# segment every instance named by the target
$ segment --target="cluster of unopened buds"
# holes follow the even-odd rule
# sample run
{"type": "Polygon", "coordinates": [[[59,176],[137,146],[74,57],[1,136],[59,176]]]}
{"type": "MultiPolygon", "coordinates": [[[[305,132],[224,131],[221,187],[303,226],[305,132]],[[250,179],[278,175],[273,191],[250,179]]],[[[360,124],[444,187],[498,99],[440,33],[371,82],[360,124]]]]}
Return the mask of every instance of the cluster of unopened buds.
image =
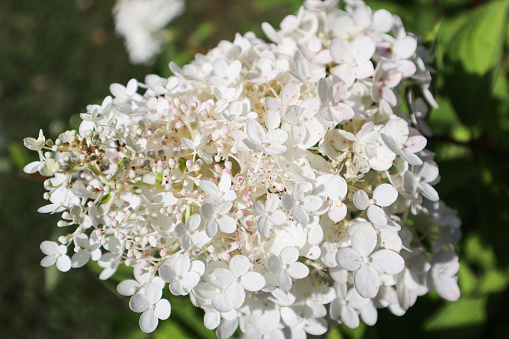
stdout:
{"type": "Polygon", "coordinates": [[[431,132],[425,121],[428,106],[437,106],[429,90],[431,69],[427,65],[428,55],[413,35],[407,34],[399,18],[385,10],[373,11],[361,1],[347,0],[343,11],[337,8],[338,1],[307,0],[296,16],[286,16],[278,31],[265,22],[262,28],[272,43],[267,43],[250,34],[237,34],[233,42],[224,41],[182,68],[170,63],[174,75],[166,79],[150,74],[142,84],[133,79],[126,86],[111,84],[111,94],[99,105],[89,105],[78,131],[67,131],[54,140],[27,138],[24,145],[39,153],[40,160],[27,165],[24,171],[50,177],[45,183],[49,204],[38,209],[43,213],[63,213],[58,225],[69,230],[55,242],[44,241],[42,266],[56,265],[61,271],[82,267],[91,259],[103,268],[100,279],[110,279],[120,264],[133,268],[134,279],[120,282],[117,292],[130,298],[129,307],[140,314],[140,328],[147,333],[155,330],[159,321],[170,317],[171,302],[162,295],[189,296],[192,304],[204,310],[204,324],[221,338],[231,337],[238,328],[248,338],[300,337],[324,334],[333,320],[354,329],[359,325],[359,316],[368,326],[377,323],[377,309],[388,308],[394,315],[403,315],[421,296],[434,289],[446,300],[455,300],[460,296],[456,276],[459,266],[453,243],[458,239],[460,222],[453,211],[445,206],[432,186],[440,177],[433,153],[424,149],[431,132]],[[409,112],[402,111],[403,102],[408,102],[409,112]]]}

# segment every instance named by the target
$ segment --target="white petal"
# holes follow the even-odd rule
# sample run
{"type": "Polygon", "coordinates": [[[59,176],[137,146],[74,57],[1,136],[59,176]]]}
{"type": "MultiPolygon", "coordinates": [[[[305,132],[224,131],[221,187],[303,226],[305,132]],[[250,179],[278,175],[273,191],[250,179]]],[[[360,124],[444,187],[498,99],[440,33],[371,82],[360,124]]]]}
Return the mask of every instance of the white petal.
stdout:
{"type": "Polygon", "coordinates": [[[178,257],[177,257],[173,263],[173,268],[177,276],[181,276],[189,270],[190,264],[190,259],[188,255],[184,254],[183,254],[178,257]]]}
{"type": "Polygon", "coordinates": [[[362,258],[366,258],[374,249],[377,243],[377,236],[375,231],[370,223],[363,223],[359,225],[353,234],[351,242],[353,250],[355,250],[362,258]]]}
{"type": "Polygon", "coordinates": [[[432,186],[425,182],[419,182],[418,184],[418,188],[419,190],[423,195],[427,199],[433,201],[438,201],[439,197],[438,193],[432,186]]]}
{"type": "Polygon", "coordinates": [[[205,312],[204,319],[204,324],[207,329],[211,330],[216,328],[219,324],[221,319],[220,314],[219,312],[205,312]]]}
{"type": "Polygon", "coordinates": [[[57,257],[54,255],[49,255],[45,257],[41,260],[41,263],[40,263],[42,267],[47,267],[51,266],[55,264],[57,260],[57,257]]]}
{"type": "Polygon", "coordinates": [[[219,312],[227,312],[231,310],[232,308],[232,306],[231,306],[227,303],[224,295],[220,293],[221,294],[216,294],[212,299],[212,305],[216,311],[217,310],[219,312]]]}
{"type": "Polygon", "coordinates": [[[233,204],[229,201],[225,201],[225,202],[220,203],[214,207],[214,210],[215,214],[222,215],[226,213],[231,209],[233,204]]]}
{"type": "Polygon", "coordinates": [[[265,285],[265,279],[261,274],[254,272],[249,272],[245,274],[241,277],[240,283],[243,288],[249,291],[255,292],[262,289],[265,285]]]}
{"type": "Polygon", "coordinates": [[[154,309],[156,317],[162,320],[164,320],[168,319],[171,313],[171,305],[169,301],[165,299],[162,299],[156,303],[154,309]]]}
{"type": "Polygon", "coordinates": [[[243,287],[238,283],[234,282],[235,283],[230,284],[225,290],[224,294],[226,303],[235,309],[241,308],[243,304],[245,299],[245,292],[243,287]]]}
{"type": "Polygon", "coordinates": [[[140,318],[139,323],[141,330],[146,333],[150,333],[154,331],[157,327],[158,323],[158,319],[156,315],[154,310],[150,309],[149,309],[142,313],[142,314],[140,318]]]}
{"type": "Polygon", "coordinates": [[[299,98],[300,94],[300,85],[294,82],[290,82],[285,85],[281,91],[281,101],[284,105],[288,105],[296,103],[299,98]]]}
{"type": "Polygon", "coordinates": [[[359,325],[359,319],[357,313],[351,306],[347,305],[343,305],[343,306],[341,310],[341,319],[346,326],[353,329],[357,328],[359,325]]]}
{"type": "Polygon", "coordinates": [[[353,52],[351,44],[346,40],[342,38],[337,37],[332,40],[329,48],[332,58],[333,56],[334,61],[341,64],[350,61],[353,57],[353,52]]]}
{"type": "Polygon", "coordinates": [[[400,156],[408,162],[409,164],[418,166],[423,164],[422,160],[416,155],[412,153],[405,150],[403,150],[400,152],[400,156]]]}
{"type": "Polygon", "coordinates": [[[135,312],[139,313],[143,312],[149,308],[150,304],[145,294],[141,293],[136,293],[136,294],[132,296],[129,303],[129,307],[135,312]]]}
{"type": "Polygon", "coordinates": [[[172,294],[176,296],[185,295],[187,291],[185,291],[180,281],[174,281],[169,284],[169,289],[172,294]]]}
{"type": "Polygon", "coordinates": [[[238,278],[242,276],[246,273],[247,273],[250,267],[250,263],[248,258],[245,256],[241,255],[237,255],[230,259],[229,266],[229,270],[233,273],[234,277],[238,278]]]}
{"type": "Polygon", "coordinates": [[[281,261],[283,265],[287,265],[297,261],[299,256],[299,252],[297,248],[295,247],[287,247],[282,250],[280,254],[281,261]]]}
{"type": "Polygon", "coordinates": [[[340,248],[336,254],[336,260],[339,266],[345,270],[350,271],[354,271],[358,270],[362,262],[362,258],[351,248],[340,248]]]}
{"type": "Polygon", "coordinates": [[[324,234],[323,231],[322,227],[318,224],[308,230],[308,243],[311,245],[319,245],[323,239],[324,234]]]}
{"type": "Polygon", "coordinates": [[[392,275],[400,273],[405,267],[405,263],[402,257],[397,253],[393,251],[389,250],[379,250],[371,255],[371,260],[370,265],[375,269],[381,274],[392,275]]]}
{"type": "Polygon", "coordinates": [[[262,203],[257,201],[256,201],[254,202],[253,203],[253,210],[256,215],[261,216],[265,214],[265,209],[262,203]]]}
{"type": "Polygon", "coordinates": [[[220,180],[218,187],[221,192],[226,192],[230,190],[231,186],[231,177],[229,173],[223,173],[220,180]]]}
{"type": "Polygon", "coordinates": [[[117,285],[117,292],[121,295],[125,296],[129,296],[133,295],[133,292],[135,288],[139,286],[139,283],[134,280],[125,280],[123,281],[117,285]]]}
{"type": "Polygon", "coordinates": [[[272,255],[267,259],[267,261],[266,265],[270,272],[275,273],[279,272],[282,266],[282,264],[278,256],[272,255]]]}
{"type": "Polygon", "coordinates": [[[301,200],[301,204],[300,207],[306,211],[311,212],[318,210],[323,204],[323,202],[321,198],[317,196],[309,195],[311,196],[306,196],[301,200]]]}
{"type": "MultiPolygon", "coordinates": [[[[266,97],[264,101],[264,103],[267,109],[274,112],[278,112],[283,108],[281,103],[279,99],[272,97],[266,97]]],[[[279,117],[279,112],[278,115],[279,117]]]]}
{"type": "Polygon", "coordinates": [[[354,278],[354,285],[356,289],[361,296],[365,298],[374,298],[377,294],[379,289],[380,283],[380,279],[379,275],[374,268],[364,263],[355,273],[354,278]]]}
{"type": "Polygon", "coordinates": [[[230,337],[234,334],[237,329],[238,325],[238,318],[233,319],[235,320],[223,320],[220,324],[216,332],[217,337],[220,339],[225,339],[230,337]]]}
{"type": "Polygon", "coordinates": [[[218,229],[218,224],[216,220],[214,219],[209,219],[205,224],[205,230],[206,234],[209,238],[213,238],[217,233],[218,229]]]}
{"type": "Polygon", "coordinates": [[[347,184],[344,178],[343,178],[338,175],[334,175],[327,181],[325,189],[325,193],[326,193],[328,197],[334,200],[339,199],[337,198],[343,199],[346,197],[347,191],[347,184]]]}
{"type": "Polygon", "coordinates": [[[261,152],[265,151],[264,150],[261,145],[261,143],[259,143],[251,139],[247,138],[245,139],[243,139],[242,142],[250,149],[254,151],[261,152]]]}
{"type": "Polygon", "coordinates": [[[295,201],[291,195],[289,194],[285,194],[282,199],[282,206],[286,211],[290,211],[294,206],[295,205],[295,201]]]}
{"type": "Polygon", "coordinates": [[[375,226],[380,227],[385,226],[387,223],[387,217],[383,209],[375,205],[371,205],[368,209],[367,214],[369,219],[375,226]]]}
{"type": "Polygon", "coordinates": [[[88,251],[87,250],[83,250],[79,252],[78,252],[73,255],[71,260],[72,264],[72,267],[77,268],[84,266],[89,260],[90,259],[90,255],[88,251]]]}
{"type": "Polygon", "coordinates": [[[58,248],[58,244],[54,242],[50,241],[44,241],[40,244],[40,248],[42,252],[46,255],[53,255],[57,253],[58,248]]]}
{"type": "Polygon", "coordinates": [[[354,58],[358,61],[371,59],[375,51],[376,45],[374,39],[369,36],[365,35],[361,35],[352,40],[351,45],[354,58]]]}
{"type": "Polygon", "coordinates": [[[28,174],[36,173],[39,169],[39,168],[42,163],[39,161],[35,161],[26,165],[23,169],[24,172],[28,174]]]}
{"type": "Polygon", "coordinates": [[[214,214],[214,210],[212,205],[210,204],[203,204],[200,208],[200,213],[203,218],[207,220],[211,219],[212,218],[214,214]]]}
{"type": "Polygon", "coordinates": [[[249,120],[247,124],[246,125],[246,132],[250,139],[259,144],[261,144],[266,141],[265,140],[265,132],[263,128],[259,123],[254,120],[249,120]]]}
{"type": "Polygon", "coordinates": [[[295,206],[292,210],[292,215],[295,219],[298,222],[304,225],[307,225],[309,222],[309,217],[308,213],[298,206],[295,206]]]}
{"type": "Polygon", "coordinates": [[[377,30],[383,33],[389,32],[392,28],[393,24],[393,19],[392,14],[388,11],[384,9],[381,9],[376,11],[373,15],[373,21],[375,26],[377,30]]]}
{"type": "Polygon", "coordinates": [[[298,317],[294,310],[290,307],[282,307],[281,310],[281,317],[284,322],[288,327],[292,328],[296,327],[301,323],[302,319],[302,318],[298,317]]]}
{"type": "Polygon", "coordinates": [[[229,270],[225,268],[215,268],[209,275],[209,280],[212,284],[216,286],[225,288],[226,287],[233,282],[235,277],[233,275],[230,270],[229,270]]]}
{"type": "Polygon", "coordinates": [[[189,139],[187,138],[181,138],[181,141],[184,146],[189,149],[194,149],[195,147],[194,143],[189,139]]]}
{"type": "Polygon", "coordinates": [[[290,290],[292,286],[292,280],[290,276],[286,271],[287,270],[280,270],[277,275],[277,280],[278,284],[282,291],[286,292],[290,291],[290,290]]]}
{"type": "Polygon", "coordinates": [[[171,282],[175,280],[176,278],[176,276],[175,271],[173,267],[167,264],[164,264],[160,266],[159,270],[159,274],[162,279],[166,282],[171,282]]]}
{"type": "Polygon", "coordinates": [[[307,277],[309,274],[309,268],[304,264],[300,262],[295,262],[291,264],[290,264],[286,271],[292,278],[297,279],[301,279],[307,277]]]}
{"type": "Polygon", "coordinates": [[[236,221],[232,218],[228,216],[222,215],[217,219],[217,223],[219,226],[220,230],[224,233],[234,233],[237,227],[236,224],[236,221]]]}
{"type": "Polygon", "coordinates": [[[145,290],[145,294],[149,303],[154,305],[157,301],[161,299],[162,295],[162,287],[159,285],[155,283],[151,283],[146,286],[145,290]]]}
{"type": "Polygon", "coordinates": [[[206,180],[202,180],[200,183],[200,187],[203,191],[209,195],[214,195],[212,196],[219,195],[219,190],[217,186],[213,183],[209,181],[206,180]]]}
{"type": "Polygon", "coordinates": [[[356,207],[360,210],[365,210],[369,205],[369,198],[366,192],[362,190],[360,190],[356,192],[353,197],[353,202],[356,207]]]}
{"type": "Polygon", "coordinates": [[[407,142],[405,144],[405,150],[411,153],[415,153],[420,151],[424,149],[427,143],[427,139],[425,137],[418,135],[414,136],[412,136],[408,138],[407,142]]]}
{"type": "Polygon", "coordinates": [[[398,196],[398,192],[397,191],[392,185],[388,184],[383,184],[379,186],[378,186],[373,193],[373,198],[375,201],[377,205],[385,207],[390,205],[395,202],[398,196]]]}
{"type": "Polygon", "coordinates": [[[186,289],[190,289],[195,287],[198,283],[200,279],[200,277],[199,273],[195,272],[188,272],[183,275],[181,280],[180,281],[181,285],[186,289]]]}
{"type": "Polygon", "coordinates": [[[455,301],[459,299],[460,295],[460,291],[457,282],[454,278],[446,277],[441,276],[439,280],[434,280],[435,288],[436,286],[437,291],[441,297],[449,301],[455,301]]]}
{"type": "Polygon", "coordinates": [[[62,272],[66,272],[70,270],[71,268],[71,260],[68,255],[63,255],[59,257],[58,257],[56,261],[56,266],[58,270],[62,272]]]}
{"type": "Polygon", "coordinates": [[[257,226],[258,230],[261,235],[266,237],[269,233],[271,228],[271,226],[268,220],[267,216],[263,216],[259,218],[257,222],[257,226]]]}
{"type": "Polygon", "coordinates": [[[347,213],[347,208],[345,204],[344,204],[340,201],[335,201],[330,207],[328,213],[329,218],[334,222],[338,222],[342,220],[346,217],[347,213]]]}
{"type": "Polygon", "coordinates": [[[198,228],[201,222],[201,218],[199,214],[193,214],[187,221],[187,226],[188,224],[190,231],[194,230],[198,228]]]}
{"type": "Polygon", "coordinates": [[[274,224],[275,225],[280,225],[284,223],[287,219],[286,214],[283,212],[279,210],[275,210],[277,211],[272,212],[269,217],[270,222],[274,224]]]}
{"type": "Polygon", "coordinates": [[[417,47],[417,42],[415,38],[408,36],[405,37],[398,40],[397,40],[393,47],[393,52],[399,60],[400,59],[407,59],[411,57],[415,52],[417,47]]]}

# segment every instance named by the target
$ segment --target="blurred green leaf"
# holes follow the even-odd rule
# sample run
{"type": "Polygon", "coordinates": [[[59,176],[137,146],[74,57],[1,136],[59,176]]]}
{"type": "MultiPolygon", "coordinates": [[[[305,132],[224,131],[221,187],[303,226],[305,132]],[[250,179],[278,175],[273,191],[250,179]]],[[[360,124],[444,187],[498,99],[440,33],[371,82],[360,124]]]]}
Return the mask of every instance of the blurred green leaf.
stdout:
{"type": "Polygon", "coordinates": [[[53,291],[58,284],[59,280],[60,280],[61,272],[57,269],[56,265],[54,265],[44,268],[44,286],[46,291],[49,292],[53,291]]]}
{"type": "Polygon", "coordinates": [[[434,331],[464,327],[468,327],[481,324],[486,320],[486,309],[487,297],[475,299],[461,299],[457,302],[444,304],[444,306],[425,322],[424,329],[428,331],[434,331]]]}
{"type": "Polygon", "coordinates": [[[444,65],[445,89],[450,98],[453,105],[461,120],[468,125],[472,125],[485,118],[490,104],[492,91],[502,58],[506,32],[508,0],[491,3],[479,8],[473,14],[468,13],[468,19],[451,40],[445,52],[443,63],[444,65]]]}
{"type": "Polygon", "coordinates": [[[10,156],[11,163],[13,164],[16,169],[21,170],[22,170],[25,165],[30,162],[30,158],[28,154],[27,149],[20,143],[12,143],[8,145],[8,149],[10,156]]]}

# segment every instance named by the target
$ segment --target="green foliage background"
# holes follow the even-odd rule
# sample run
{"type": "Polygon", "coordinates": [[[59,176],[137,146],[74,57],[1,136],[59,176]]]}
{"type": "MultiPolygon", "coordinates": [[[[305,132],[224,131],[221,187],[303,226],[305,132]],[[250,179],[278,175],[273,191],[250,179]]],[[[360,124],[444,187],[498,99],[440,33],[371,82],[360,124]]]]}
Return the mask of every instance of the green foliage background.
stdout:
{"type": "MultiPolygon", "coordinates": [[[[233,40],[235,32],[253,31],[262,37],[260,25],[265,20],[276,26],[286,14],[295,13],[301,2],[297,0],[256,0],[250,1],[188,0],[185,14],[173,22],[167,30],[165,50],[152,66],[134,66],[129,64],[122,40],[115,35],[111,12],[114,2],[110,0],[3,0],[0,6],[0,192],[0,337],[8,338],[215,338],[202,324],[202,315],[183,298],[170,298],[174,314],[151,335],[144,335],[138,328],[138,315],[128,311],[127,300],[116,295],[114,281],[103,283],[96,278],[96,267],[92,266],[66,274],[58,274],[56,269],[42,269],[38,263],[43,256],[38,247],[43,240],[58,238],[57,217],[37,214],[36,209],[43,204],[41,178],[25,176],[20,169],[35,156],[23,148],[22,139],[28,136],[36,137],[40,128],[53,137],[65,129],[78,127],[77,113],[83,112],[87,104],[101,101],[112,82],[126,83],[131,77],[142,79],[147,73],[170,74],[167,65],[171,59],[182,65],[190,60],[195,53],[204,53],[222,39],[233,40]]],[[[378,323],[373,327],[362,326],[354,331],[341,326],[328,334],[328,338],[451,338],[508,338],[509,270],[509,99],[508,17],[509,0],[488,1],[474,0],[366,0],[374,9],[385,8],[401,16],[408,31],[423,37],[423,43],[434,51],[434,88],[440,108],[431,112],[428,120],[434,133],[427,147],[436,152],[442,180],[436,187],[442,199],[457,210],[463,222],[463,238],[458,247],[461,265],[458,281],[463,295],[458,302],[443,302],[435,292],[420,298],[402,319],[380,309],[378,323]]],[[[130,272],[119,272],[117,279],[130,272]]]]}

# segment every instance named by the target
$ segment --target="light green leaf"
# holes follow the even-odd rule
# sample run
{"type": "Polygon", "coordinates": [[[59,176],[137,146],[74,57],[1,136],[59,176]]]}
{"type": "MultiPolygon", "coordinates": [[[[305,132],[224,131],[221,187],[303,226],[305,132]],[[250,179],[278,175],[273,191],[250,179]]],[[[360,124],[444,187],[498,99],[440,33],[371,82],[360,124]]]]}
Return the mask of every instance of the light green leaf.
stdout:
{"type": "Polygon", "coordinates": [[[477,9],[463,25],[451,40],[445,52],[443,63],[445,79],[445,89],[450,98],[453,105],[461,120],[470,126],[476,123],[482,118],[486,120],[486,114],[489,114],[489,107],[492,103],[491,98],[493,88],[501,63],[505,41],[507,21],[507,12],[509,5],[509,0],[490,3],[477,9]]]}
{"type": "Polygon", "coordinates": [[[487,316],[486,311],[487,297],[476,299],[462,299],[456,302],[446,304],[423,324],[426,331],[438,331],[447,329],[451,329],[463,327],[470,327],[481,324],[485,321],[487,316]]]}

